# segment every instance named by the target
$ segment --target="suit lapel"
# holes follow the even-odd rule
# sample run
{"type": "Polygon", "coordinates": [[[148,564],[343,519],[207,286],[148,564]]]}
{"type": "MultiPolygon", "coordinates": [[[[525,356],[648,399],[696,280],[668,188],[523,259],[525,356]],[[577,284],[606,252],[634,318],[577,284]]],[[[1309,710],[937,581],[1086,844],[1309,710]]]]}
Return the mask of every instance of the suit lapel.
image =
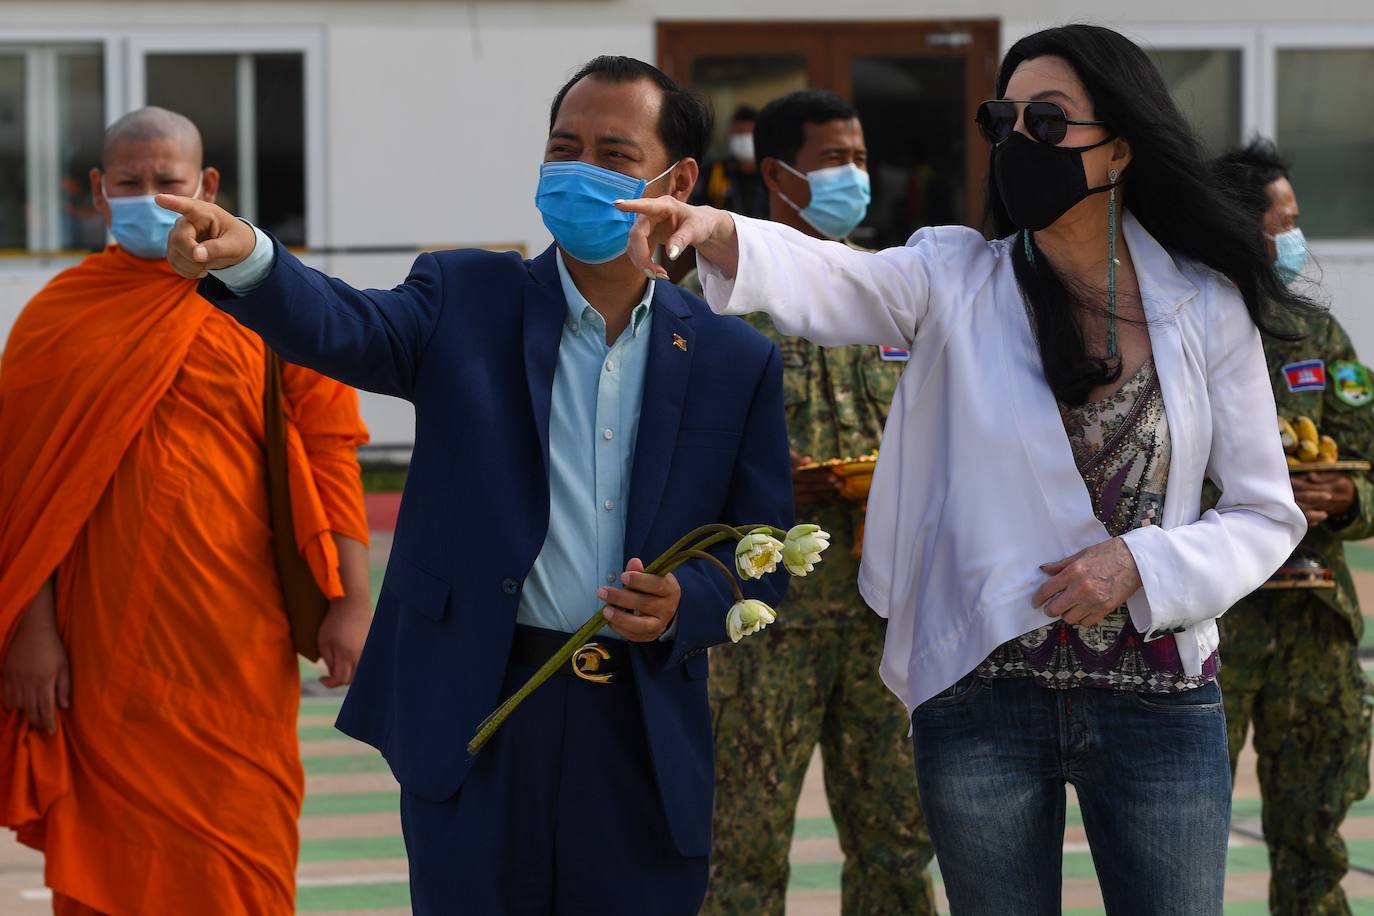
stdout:
{"type": "Polygon", "coordinates": [[[555,250],[552,246],[528,265],[533,282],[525,287],[523,306],[523,348],[526,377],[543,460],[546,484],[549,470],[549,427],[552,391],[562,330],[567,312],[566,300],[562,292],[555,257],[555,250]]]}
{"type": "Polygon", "coordinates": [[[625,540],[626,558],[638,555],[651,528],[666,485],[687,394],[695,348],[690,322],[691,312],[674,286],[662,281],[656,283],[653,301],[654,314],[650,335],[650,347],[645,371],[644,392],[632,472],[625,540]]]}

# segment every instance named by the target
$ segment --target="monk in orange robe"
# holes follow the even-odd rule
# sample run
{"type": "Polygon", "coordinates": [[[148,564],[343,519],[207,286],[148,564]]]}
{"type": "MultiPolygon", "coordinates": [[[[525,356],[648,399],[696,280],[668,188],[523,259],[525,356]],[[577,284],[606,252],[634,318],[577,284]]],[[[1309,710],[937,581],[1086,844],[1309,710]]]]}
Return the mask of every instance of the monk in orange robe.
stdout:
{"type": "MultiPolygon", "coordinates": [[[[189,120],[159,109],[143,109],[112,125],[92,184],[94,200],[120,242],[57,276],[24,308],[6,344],[0,369],[0,642],[6,710],[0,714],[0,821],[44,854],[55,914],[292,914],[304,780],[296,731],[299,672],[272,550],[264,430],[264,349],[261,339],[196,295],[196,281],[179,278],[156,250],[158,225],[140,210],[142,197],[170,190],[214,200],[219,173],[201,166],[200,137],[189,120]]],[[[370,621],[365,542],[367,535],[356,447],[367,440],[353,390],[298,366],[283,369],[294,541],[331,604],[318,638],[332,685],[349,682],[370,621]]]]}

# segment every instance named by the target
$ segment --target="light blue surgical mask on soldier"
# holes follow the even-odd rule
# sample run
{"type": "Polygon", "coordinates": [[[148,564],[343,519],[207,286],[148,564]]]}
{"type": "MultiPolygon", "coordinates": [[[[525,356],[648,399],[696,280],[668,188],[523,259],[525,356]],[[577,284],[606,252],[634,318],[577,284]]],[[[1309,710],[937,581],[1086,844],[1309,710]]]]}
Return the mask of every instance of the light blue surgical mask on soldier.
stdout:
{"type": "Polygon", "coordinates": [[[627,250],[629,233],[635,221],[635,214],[620,211],[614,205],[615,200],[640,198],[647,186],[669,174],[677,163],[651,180],[640,179],[580,161],[560,161],[542,163],[535,201],[546,227],[563,250],[575,260],[588,264],[601,264],[614,260],[627,250]]]}
{"type": "Polygon", "coordinates": [[[1284,284],[1291,284],[1301,275],[1309,260],[1309,254],[1304,235],[1299,227],[1271,236],[1276,250],[1274,266],[1284,284]]]}
{"type": "MultiPolygon", "coordinates": [[[[168,238],[171,228],[179,218],[179,214],[162,208],[155,203],[153,195],[110,197],[102,179],[102,190],[111,213],[111,233],[120,247],[137,257],[152,260],[165,258],[168,238]]],[[[200,181],[191,197],[198,197],[201,189],[200,181]]]]}
{"type": "Polygon", "coordinates": [[[779,192],[779,196],[797,211],[803,219],[827,237],[838,241],[848,237],[865,217],[871,198],[871,188],[868,174],[853,163],[803,173],[779,160],[784,168],[807,181],[811,191],[811,202],[804,208],[799,207],[786,195],[779,192]]]}

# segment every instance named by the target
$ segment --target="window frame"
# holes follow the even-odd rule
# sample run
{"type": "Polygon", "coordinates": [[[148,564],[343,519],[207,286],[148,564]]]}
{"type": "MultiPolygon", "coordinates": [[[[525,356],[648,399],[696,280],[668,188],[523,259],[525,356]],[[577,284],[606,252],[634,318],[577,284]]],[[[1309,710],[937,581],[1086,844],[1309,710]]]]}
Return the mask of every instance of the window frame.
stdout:
{"type": "MultiPolygon", "coordinates": [[[[1367,23],[1328,24],[1319,26],[1291,26],[1281,25],[1250,27],[1141,24],[1120,24],[1117,29],[1131,39],[1154,50],[1239,50],[1241,54],[1242,92],[1242,140],[1258,134],[1267,137],[1275,136],[1278,119],[1278,51],[1287,49],[1306,50],[1335,49],[1374,50],[1374,26],[1367,23]]],[[[1313,237],[1308,239],[1310,247],[1319,256],[1374,258],[1374,238],[1342,237],[1313,237]]]]}
{"type": "Polygon", "coordinates": [[[44,181],[53,165],[49,158],[44,158],[45,145],[54,150],[56,98],[51,92],[57,51],[98,49],[103,61],[104,103],[108,123],[124,98],[125,50],[119,36],[102,30],[53,28],[37,30],[32,29],[0,30],[0,52],[21,53],[25,59],[26,81],[26,110],[39,112],[37,130],[29,130],[33,116],[26,116],[26,186],[48,189],[29,199],[26,227],[27,245],[0,249],[0,257],[45,260],[86,254],[84,250],[60,248],[60,202],[55,181],[44,181]]]}
{"type": "MultiPolygon", "coordinates": [[[[27,72],[33,58],[52,55],[58,48],[98,48],[102,54],[106,124],[146,104],[146,56],[151,53],[216,54],[298,53],[302,55],[305,116],[305,212],[307,249],[330,245],[328,180],[327,107],[324,33],[319,27],[283,30],[227,29],[215,32],[145,29],[119,31],[56,27],[40,29],[0,29],[0,51],[11,50],[25,54],[27,72]]],[[[52,213],[56,199],[40,193],[37,200],[30,199],[26,247],[0,250],[0,258],[43,260],[83,256],[85,250],[65,250],[47,244],[57,238],[58,224],[52,213]]],[[[26,137],[29,153],[27,181],[30,187],[47,188],[42,176],[52,166],[35,155],[49,137],[32,130],[26,137]]],[[[48,114],[57,102],[39,79],[28,79],[26,104],[48,114]]]]}
{"type": "MultiPolygon", "coordinates": [[[[1261,110],[1260,133],[1271,138],[1276,135],[1278,123],[1278,53],[1283,50],[1353,50],[1374,52],[1374,25],[1352,23],[1343,25],[1301,26],[1272,26],[1259,30],[1260,52],[1263,62],[1261,74],[1264,105],[1261,110]]],[[[1374,258],[1374,237],[1313,237],[1308,239],[1313,252],[1321,256],[1374,258]]]]}
{"type": "MultiPolygon", "coordinates": [[[[217,32],[140,31],[128,35],[127,106],[123,111],[132,111],[146,104],[146,59],[149,54],[221,54],[302,53],[305,117],[305,248],[329,246],[327,176],[328,162],[325,123],[325,94],[324,37],[320,30],[302,29],[298,30],[228,30],[217,32]]],[[[251,156],[241,156],[241,182],[255,187],[251,156]]],[[[239,116],[241,145],[245,136],[244,123],[245,108],[240,104],[239,116]]],[[[245,212],[244,216],[251,221],[256,214],[245,212]]],[[[240,79],[246,78],[241,66],[240,79]]]]}

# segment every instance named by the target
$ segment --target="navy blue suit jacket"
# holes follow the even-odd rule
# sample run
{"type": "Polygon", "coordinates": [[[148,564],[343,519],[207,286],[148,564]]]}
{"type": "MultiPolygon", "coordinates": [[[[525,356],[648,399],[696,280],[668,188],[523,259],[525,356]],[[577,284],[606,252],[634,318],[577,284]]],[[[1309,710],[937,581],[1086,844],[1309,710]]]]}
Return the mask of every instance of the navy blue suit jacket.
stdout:
{"type": "MultiPolygon", "coordinates": [[[[275,265],[263,285],[239,298],[213,278],[202,281],[201,294],[260,335],[286,358],[356,387],[411,400],[417,413],[415,447],[375,619],[338,721],[339,729],[380,749],[405,790],[435,802],[455,795],[471,765],[465,745],[499,699],[522,587],[547,534],[549,417],[556,358],[567,313],[553,247],[531,262],[513,253],[462,250],[422,254],[404,283],[392,290],[356,290],[303,265],[278,244],[275,265]]],[[[739,319],[714,315],[700,299],[664,282],[656,283],[642,413],[630,487],[624,555],[650,561],[694,527],[713,522],[791,524],[790,452],[783,410],[781,361],[777,348],[739,319]]],[[[674,640],[630,646],[647,739],[666,819],[682,855],[709,853],[713,781],[713,740],[706,688],[708,647],[726,641],[725,617],[732,600],[726,584],[700,560],[677,570],[682,593],[674,640]]],[[[786,588],[782,572],[746,587],[745,592],[775,605],[786,588]]],[[[717,549],[730,566],[732,551],[717,549]]]]}

